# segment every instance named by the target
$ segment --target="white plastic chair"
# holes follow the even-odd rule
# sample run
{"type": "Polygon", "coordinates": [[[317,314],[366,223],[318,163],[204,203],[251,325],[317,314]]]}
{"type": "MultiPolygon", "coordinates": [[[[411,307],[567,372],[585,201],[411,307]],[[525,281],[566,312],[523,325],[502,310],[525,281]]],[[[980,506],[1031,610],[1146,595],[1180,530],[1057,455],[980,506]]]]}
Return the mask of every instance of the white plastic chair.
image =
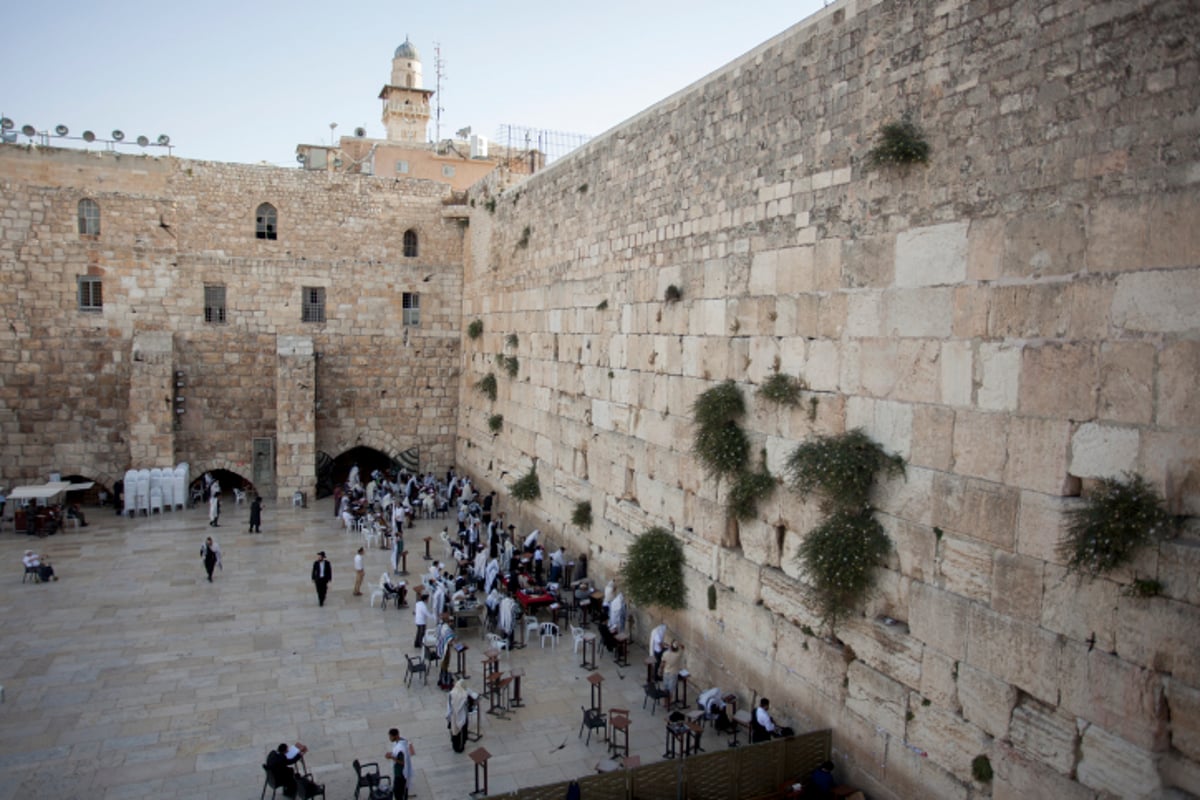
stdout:
{"type": "Polygon", "coordinates": [[[541,646],[544,650],[546,639],[549,638],[552,644],[552,648],[556,648],[557,640],[559,636],[559,628],[554,622],[546,622],[541,624],[540,632],[541,646]]]}
{"type": "Polygon", "coordinates": [[[164,510],[162,491],[161,487],[155,487],[150,490],[149,499],[148,513],[152,514],[156,510],[161,514],[164,510]]]}
{"type": "Polygon", "coordinates": [[[532,637],[538,635],[541,623],[536,616],[531,614],[526,618],[525,625],[525,635],[526,641],[530,641],[532,637]]]}
{"type": "Polygon", "coordinates": [[[235,497],[235,505],[240,505],[244,503],[246,499],[246,493],[243,489],[234,488],[233,490],[235,497]]]}
{"type": "Polygon", "coordinates": [[[573,639],[573,653],[577,653],[582,645],[584,637],[584,631],[583,627],[571,625],[570,628],[573,639]]]}
{"type": "Polygon", "coordinates": [[[486,633],[485,638],[491,648],[494,648],[498,650],[508,650],[508,645],[507,638],[497,633],[486,633]]]}
{"type": "Polygon", "coordinates": [[[363,528],[362,533],[364,541],[364,546],[369,549],[373,547],[380,547],[380,533],[373,527],[371,528],[363,528]]]}

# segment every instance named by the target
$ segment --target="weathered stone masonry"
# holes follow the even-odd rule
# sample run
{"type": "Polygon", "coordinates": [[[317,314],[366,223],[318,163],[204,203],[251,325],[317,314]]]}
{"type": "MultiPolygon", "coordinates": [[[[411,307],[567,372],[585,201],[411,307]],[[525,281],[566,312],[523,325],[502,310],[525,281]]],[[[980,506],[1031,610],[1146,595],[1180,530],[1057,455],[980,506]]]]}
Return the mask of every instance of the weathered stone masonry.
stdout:
{"type": "MultiPolygon", "coordinates": [[[[1131,568],[1091,581],[1068,576],[1054,547],[1081,482],[1131,469],[1147,475],[1178,513],[1200,510],[1200,312],[1200,106],[1197,15],[1185,2],[864,2],[838,3],[507,192],[476,186],[465,274],[464,321],[481,318],[486,333],[464,343],[458,462],[500,487],[537,462],[543,497],[520,514],[592,555],[595,572],[613,575],[633,535],[660,523],[685,541],[692,609],[666,618],[688,643],[699,682],[770,696],[786,716],[830,726],[858,781],[877,797],[1148,797],[1169,787],[1200,794],[1199,552],[1195,531],[1143,554],[1131,568]],[[821,628],[804,602],[795,551],[819,513],[781,490],[752,523],[735,528],[725,522],[724,493],[692,457],[690,405],[700,392],[729,377],[741,383],[752,408],[746,426],[778,475],[785,454],[808,436],[859,427],[909,462],[906,479],[885,482],[875,498],[895,549],[863,616],[839,628],[837,643],[802,632],[821,628]],[[928,168],[867,171],[862,160],[880,124],[910,112],[926,131],[934,152],[928,168]],[[752,388],[776,369],[807,379],[818,409],[783,410],[754,398],[752,388]],[[1121,594],[1134,575],[1162,579],[1167,594],[1147,601],[1121,594]],[[587,532],[566,524],[576,501],[589,499],[597,520],[587,532]],[[971,781],[971,760],[988,755],[997,775],[990,787],[971,781]],[[472,387],[489,370],[499,377],[499,398],[492,404],[472,387]],[[519,356],[520,373],[511,380],[493,362],[501,351],[519,356]],[[713,613],[703,600],[709,582],[721,590],[713,613]],[[493,438],[485,422],[503,413],[504,430],[493,438]],[[683,290],[680,303],[663,302],[671,284],[683,290]]],[[[642,614],[641,638],[660,613],[642,614]]]]}

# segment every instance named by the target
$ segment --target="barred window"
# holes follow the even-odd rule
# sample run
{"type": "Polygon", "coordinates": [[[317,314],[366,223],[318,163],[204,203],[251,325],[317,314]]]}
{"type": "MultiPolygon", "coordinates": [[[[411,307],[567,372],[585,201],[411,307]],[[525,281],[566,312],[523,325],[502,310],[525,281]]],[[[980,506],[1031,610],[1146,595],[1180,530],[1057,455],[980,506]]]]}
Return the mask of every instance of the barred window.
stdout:
{"type": "Polygon", "coordinates": [[[409,258],[414,258],[418,256],[418,234],[412,229],[405,231],[403,238],[403,256],[409,258]]]}
{"type": "Polygon", "coordinates": [[[80,311],[95,312],[101,312],[103,307],[102,296],[102,282],[100,278],[89,276],[82,276],[77,278],[78,290],[78,307],[80,311]]]}
{"type": "Polygon", "coordinates": [[[303,287],[302,322],[325,323],[325,287],[303,287]]]}
{"type": "Polygon", "coordinates": [[[399,174],[407,174],[409,171],[409,162],[406,160],[399,160],[395,162],[395,172],[399,174]]]}
{"type": "Polygon", "coordinates": [[[418,326],[420,322],[420,317],[419,294],[404,292],[402,300],[403,315],[402,324],[405,326],[418,326]]]}
{"type": "Polygon", "coordinates": [[[97,203],[93,200],[86,198],[80,200],[78,204],[78,231],[80,235],[98,236],[100,232],[100,209],[97,203]]]}
{"type": "Polygon", "coordinates": [[[226,287],[222,285],[204,285],[204,307],[205,322],[213,324],[224,324],[226,320],[226,287]]]}
{"type": "Polygon", "coordinates": [[[256,209],[256,238],[260,239],[273,240],[277,240],[277,212],[274,206],[268,203],[263,203],[256,209]]]}

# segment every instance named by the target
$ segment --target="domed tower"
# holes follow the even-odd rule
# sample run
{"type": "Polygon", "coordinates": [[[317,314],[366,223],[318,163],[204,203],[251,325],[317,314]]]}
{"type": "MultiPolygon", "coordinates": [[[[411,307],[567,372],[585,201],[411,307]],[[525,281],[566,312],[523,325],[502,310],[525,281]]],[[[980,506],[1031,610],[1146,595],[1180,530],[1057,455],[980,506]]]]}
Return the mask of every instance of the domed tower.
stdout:
{"type": "Polygon", "coordinates": [[[396,49],[392,64],[390,83],[384,86],[379,96],[383,101],[382,121],[387,131],[387,140],[397,142],[424,143],[427,137],[426,131],[430,116],[430,98],[435,92],[422,88],[422,66],[418,52],[406,36],[406,41],[396,49]]]}

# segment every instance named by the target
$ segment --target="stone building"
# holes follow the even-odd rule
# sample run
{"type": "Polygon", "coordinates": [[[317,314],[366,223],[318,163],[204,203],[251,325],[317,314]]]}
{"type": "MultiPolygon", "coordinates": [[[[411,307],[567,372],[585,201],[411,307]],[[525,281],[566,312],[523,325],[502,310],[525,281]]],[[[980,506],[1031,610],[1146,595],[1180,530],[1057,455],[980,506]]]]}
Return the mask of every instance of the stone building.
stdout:
{"type": "Polygon", "coordinates": [[[107,480],[131,463],[250,469],[252,439],[274,440],[277,496],[314,483],[313,460],[364,445],[392,456],[417,447],[422,467],[456,465],[502,493],[511,477],[537,467],[542,498],[520,506],[519,521],[590,555],[593,573],[615,575],[634,537],[655,524],[673,530],[684,545],[690,610],[637,609],[639,640],[662,618],[689,644],[696,681],[770,699],[778,717],[833,728],[837,761],[873,798],[1200,796],[1200,549],[1194,519],[1200,507],[1200,225],[1200,20],[1187,0],[839,1],[514,187],[493,172],[453,206],[449,186],[365,175],[0,148],[0,262],[11,297],[0,332],[0,415],[6,480],[57,469],[107,480]],[[693,452],[692,404],[703,391],[729,378],[742,388],[750,406],[742,423],[774,475],[797,443],[858,427],[907,463],[905,477],[882,480],[871,499],[892,546],[867,605],[829,636],[807,602],[796,550],[821,512],[781,486],[749,522],[727,520],[727,485],[708,478],[693,452]],[[1143,549],[1131,565],[1090,580],[1068,573],[1059,547],[1065,516],[1092,482],[1128,471],[1144,475],[1186,524],[1180,536],[1143,549]],[[865,158],[882,124],[909,115],[925,132],[932,151],[926,166],[868,168],[865,158]],[[805,404],[792,411],[761,401],[753,391],[776,371],[805,379],[805,404]],[[79,232],[86,199],[100,207],[100,234],[79,232]],[[177,371],[186,379],[186,414],[175,415],[171,384],[177,371]],[[205,288],[225,288],[224,316],[213,322],[205,288]],[[1127,590],[1140,577],[1162,582],[1158,596],[1136,597],[1127,590]],[[596,517],[588,531],[567,522],[584,499],[596,517]],[[275,239],[259,237],[264,202],[275,210],[275,239]],[[473,388],[490,371],[499,379],[494,402],[473,388]],[[987,784],[972,777],[980,755],[995,772],[987,784]],[[404,325],[411,296],[419,295],[420,323],[404,325]],[[496,366],[497,355],[517,358],[514,377],[496,366]],[[405,256],[404,232],[416,231],[419,252],[405,256]],[[324,322],[305,322],[323,291],[324,322]],[[462,336],[473,319],[484,323],[478,340],[462,336]]]}

